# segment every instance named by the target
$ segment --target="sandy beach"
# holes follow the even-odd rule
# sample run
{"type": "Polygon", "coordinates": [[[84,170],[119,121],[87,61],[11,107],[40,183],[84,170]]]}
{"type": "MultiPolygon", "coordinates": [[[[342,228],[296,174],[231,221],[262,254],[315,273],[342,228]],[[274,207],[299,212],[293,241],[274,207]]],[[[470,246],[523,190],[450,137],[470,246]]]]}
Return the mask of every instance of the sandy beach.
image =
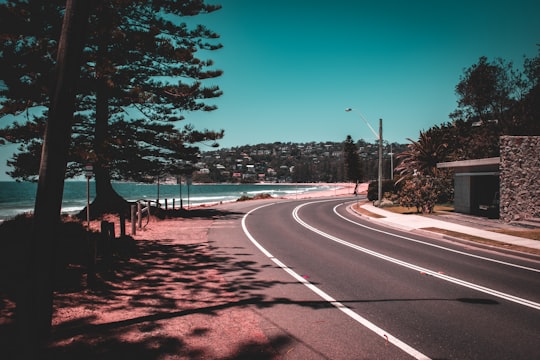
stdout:
{"type": "MultiPolygon", "coordinates": [[[[355,185],[354,183],[337,183],[335,184],[316,184],[319,185],[325,185],[335,187],[335,190],[316,191],[295,195],[288,196],[285,198],[294,199],[302,199],[322,197],[342,196],[347,195],[352,195],[354,191],[355,185]]],[[[368,185],[367,183],[361,183],[363,184],[358,184],[357,191],[358,194],[366,194],[368,185]]],[[[308,183],[303,185],[309,185],[308,183]]]]}

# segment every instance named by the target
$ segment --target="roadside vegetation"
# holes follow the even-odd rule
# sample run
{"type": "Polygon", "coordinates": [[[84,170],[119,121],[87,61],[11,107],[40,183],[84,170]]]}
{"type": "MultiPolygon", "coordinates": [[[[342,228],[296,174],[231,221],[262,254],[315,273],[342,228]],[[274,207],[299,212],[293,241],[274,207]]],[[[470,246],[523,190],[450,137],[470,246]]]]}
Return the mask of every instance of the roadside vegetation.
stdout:
{"type": "MultiPolygon", "coordinates": [[[[453,171],[437,168],[437,163],[454,161],[496,157],[500,155],[500,136],[540,135],[540,56],[524,60],[523,71],[517,70],[512,63],[501,59],[490,60],[485,57],[480,57],[477,63],[465,70],[455,89],[458,106],[456,110],[449,115],[451,121],[420,132],[419,140],[407,139],[411,142],[406,150],[396,155],[397,165],[394,170],[395,180],[384,180],[382,185],[384,197],[382,204],[388,203],[402,207],[415,209],[417,213],[429,214],[434,213],[436,204],[453,203],[453,171]]],[[[370,201],[378,200],[377,181],[371,181],[367,196],[370,201]]],[[[357,166],[354,157],[349,155],[346,167],[353,169],[357,166]]]]}
{"type": "MultiPolygon", "coordinates": [[[[536,249],[521,246],[507,243],[503,243],[498,241],[484,238],[472,235],[439,228],[427,228],[423,229],[426,230],[442,234],[458,238],[483,244],[502,248],[512,250],[533,254],[540,255],[540,251],[536,249]]],[[[495,232],[536,240],[540,240],[540,230],[518,230],[514,231],[504,230],[492,230],[495,232]]]]}
{"type": "MultiPolygon", "coordinates": [[[[510,248],[540,255],[540,251],[533,249],[515,246],[515,245],[504,244],[496,241],[449,230],[437,228],[426,228],[425,230],[444,234],[463,239],[487,244],[496,245],[506,248],[510,248]]],[[[495,228],[488,231],[540,241],[540,229],[535,228],[535,229],[524,228],[508,229],[504,228],[498,229],[495,228]]],[[[420,215],[415,207],[409,207],[389,204],[384,206],[384,210],[405,215],[415,214],[420,215]]],[[[432,215],[436,215],[445,216],[445,213],[454,211],[453,205],[449,204],[436,204],[433,209],[432,215]]],[[[373,213],[361,206],[366,202],[359,202],[352,207],[358,213],[373,218],[384,218],[384,215],[373,213]]]]}
{"type": "Polygon", "coordinates": [[[267,199],[271,199],[272,197],[272,195],[267,193],[260,193],[262,194],[257,194],[253,196],[242,195],[241,197],[236,200],[238,201],[245,201],[254,200],[267,199]]]}

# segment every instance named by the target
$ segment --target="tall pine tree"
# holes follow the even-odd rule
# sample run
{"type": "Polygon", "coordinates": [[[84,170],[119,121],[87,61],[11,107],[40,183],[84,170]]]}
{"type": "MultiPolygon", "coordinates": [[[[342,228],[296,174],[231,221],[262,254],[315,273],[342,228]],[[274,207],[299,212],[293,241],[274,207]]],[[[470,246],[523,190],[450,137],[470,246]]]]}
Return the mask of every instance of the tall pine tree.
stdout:
{"type": "MultiPolygon", "coordinates": [[[[87,43],[84,49],[82,73],[66,174],[67,178],[80,175],[86,163],[93,163],[96,185],[96,197],[92,205],[91,215],[107,212],[125,212],[128,208],[127,202],[115,192],[111,184],[111,180],[151,181],[158,175],[173,168],[182,162],[192,160],[198,149],[193,144],[205,141],[213,142],[223,137],[223,131],[197,130],[191,125],[179,126],[186,112],[216,110],[215,106],[206,104],[205,100],[221,96],[218,86],[204,86],[205,82],[222,74],[208,58],[210,52],[221,48],[217,34],[200,25],[188,26],[184,21],[187,17],[214,12],[219,9],[220,5],[207,5],[198,0],[170,1],[150,1],[98,0],[91,12],[87,43]]],[[[48,106],[50,77],[55,64],[55,56],[64,4],[61,0],[45,1],[10,1],[0,6],[1,37],[0,78],[5,86],[0,90],[1,114],[18,114],[32,107],[48,106]]],[[[10,173],[15,179],[34,180],[37,174],[46,113],[42,116],[26,118],[26,123],[6,127],[0,131],[0,139],[20,144],[20,152],[15,154],[9,163],[13,169],[10,173]]]]}
{"type": "Polygon", "coordinates": [[[360,164],[360,159],[357,146],[354,143],[351,136],[347,135],[344,145],[343,149],[345,162],[346,174],[347,179],[351,181],[357,182],[362,180],[362,172],[360,164]]]}
{"type": "Polygon", "coordinates": [[[50,113],[46,126],[39,172],[39,180],[36,199],[32,235],[27,247],[24,268],[25,272],[22,278],[17,306],[18,334],[20,358],[29,359],[39,358],[41,345],[50,331],[52,317],[53,291],[55,260],[58,242],[61,206],[65,171],[75,100],[75,88],[79,78],[82,50],[84,45],[91,2],[86,0],[66,0],[64,18],[57,50],[57,54],[49,109],[50,113]]]}

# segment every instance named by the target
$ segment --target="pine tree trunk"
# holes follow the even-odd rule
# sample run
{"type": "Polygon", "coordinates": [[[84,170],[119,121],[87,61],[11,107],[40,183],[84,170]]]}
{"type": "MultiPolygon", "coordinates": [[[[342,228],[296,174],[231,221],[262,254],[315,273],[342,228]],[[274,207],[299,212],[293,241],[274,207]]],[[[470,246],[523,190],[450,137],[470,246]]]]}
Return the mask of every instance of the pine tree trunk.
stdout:
{"type": "Polygon", "coordinates": [[[108,170],[102,166],[98,166],[95,171],[96,196],[90,207],[91,219],[107,213],[116,214],[122,214],[129,217],[130,211],[130,203],[127,201],[115,191],[112,185],[108,170]]]}
{"type": "Polygon", "coordinates": [[[32,237],[28,246],[28,261],[25,268],[26,273],[17,305],[19,351],[23,358],[38,358],[40,346],[50,333],[52,320],[52,312],[55,256],[58,236],[57,231],[59,227],[66,165],[70,140],[76,90],[76,84],[80,74],[80,64],[90,6],[87,0],[67,0],[64,19],[58,47],[57,61],[55,69],[55,85],[52,92],[48,119],[44,137],[34,212],[34,220],[32,237]]]}
{"type": "Polygon", "coordinates": [[[94,166],[95,181],[96,187],[96,196],[90,207],[90,212],[92,219],[106,213],[115,213],[129,215],[129,203],[115,191],[112,185],[107,160],[107,140],[110,136],[108,132],[109,110],[108,99],[109,99],[106,79],[102,78],[99,80],[96,97],[96,119],[94,147],[97,157],[97,162],[94,166]]]}

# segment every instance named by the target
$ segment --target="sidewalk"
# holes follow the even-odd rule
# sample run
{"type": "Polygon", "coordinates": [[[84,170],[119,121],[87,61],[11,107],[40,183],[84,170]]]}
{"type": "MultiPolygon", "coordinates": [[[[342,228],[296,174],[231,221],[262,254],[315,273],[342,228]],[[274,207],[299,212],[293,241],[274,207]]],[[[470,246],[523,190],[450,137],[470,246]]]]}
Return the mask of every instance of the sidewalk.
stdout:
{"type": "Polygon", "coordinates": [[[533,249],[540,251],[540,241],[531,239],[508,235],[488,230],[489,229],[493,230],[507,228],[511,226],[497,223],[493,220],[454,213],[450,216],[444,215],[435,216],[425,215],[399,214],[373,206],[370,202],[360,207],[370,212],[382,216],[381,218],[375,217],[370,217],[370,220],[386,226],[397,228],[406,231],[428,231],[432,234],[438,232],[429,231],[429,228],[434,228],[451,231],[515,246],[533,249]]]}

